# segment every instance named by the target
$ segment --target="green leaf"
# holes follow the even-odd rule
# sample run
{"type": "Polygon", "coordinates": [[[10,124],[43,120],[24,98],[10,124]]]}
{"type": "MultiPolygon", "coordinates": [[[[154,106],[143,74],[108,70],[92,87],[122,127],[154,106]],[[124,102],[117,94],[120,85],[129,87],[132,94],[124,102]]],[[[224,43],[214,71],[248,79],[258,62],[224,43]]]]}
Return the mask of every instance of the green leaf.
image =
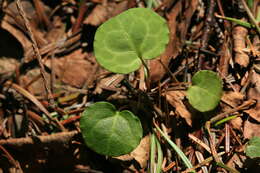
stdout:
{"type": "Polygon", "coordinates": [[[143,130],[140,122],[139,118],[129,111],[125,110],[121,111],[122,112],[116,111],[115,107],[111,104],[107,102],[97,102],[86,109],[83,113],[83,115],[80,120],[80,127],[85,142],[87,146],[96,152],[103,155],[112,156],[117,156],[129,153],[138,146],[142,137],[143,130]]]}
{"type": "Polygon", "coordinates": [[[194,75],[192,79],[192,83],[193,85],[188,89],[187,93],[187,97],[189,101],[190,104],[196,109],[202,112],[204,112],[212,110],[218,105],[221,98],[222,92],[222,81],[215,72],[206,70],[201,70],[194,75]]]}
{"type": "Polygon", "coordinates": [[[250,139],[248,144],[246,148],[246,155],[251,158],[260,158],[260,138],[255,136],[256,137],[253,137],[250,139]]]}
{"type": "Polygon", "coordinates": [[[247,0],[248,7],[251,9],[253,8],[254,0],[247,0]]]}
{"type": "Polygon", "coordinates": [[[145,60],[152,59],[160,55],[164,51],[169,40],[169,30],[165,19],[160,16],[154,12],[150,9],[144,8],[133,8],[128,10],[109,20],[101,25],[96,32],[95,36],[94,47],[94,52],[97,60],[99,64],[111,72],[127,74],[136,70],[140,67],[142,63],[142,59],[145,60]]]}

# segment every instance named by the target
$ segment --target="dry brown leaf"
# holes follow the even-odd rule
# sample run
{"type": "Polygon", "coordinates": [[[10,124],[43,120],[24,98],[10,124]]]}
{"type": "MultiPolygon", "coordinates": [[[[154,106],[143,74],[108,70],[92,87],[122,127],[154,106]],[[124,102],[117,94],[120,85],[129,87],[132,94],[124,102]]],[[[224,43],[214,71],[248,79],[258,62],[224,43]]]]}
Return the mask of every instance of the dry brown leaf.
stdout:
{"type": "MultiPolygon", "coordinates": [[[[87,57],[88,55],[84,53],[83,54],[81,50],[77,50],[68,55],[58,59],[54,59],[54,63],[52,68],[54,69],[55,73],[61,81],[65,83],[74,87],[80,88],[84,86],[84,84],[91,85],[97,72],[98,66],[96,62],[94,57],[92,56],[87,57]]],[[[51,67],[51,60],[47,60],[46,64],[50,69],[51,67]]]]}
{"type": "Polygon", "coordinates": [[[251,78],[251,82],[253,86],[248,90],[248,98],[251,99],[256,99],[257,101],[257,102],[256,106],[250,109],[245,111],[245,112],[249,114],[249,116],[258,121],[259,123],[260,121],[260,74],[259,74],[254,71],[253,70],[251,78]]]}
{"type": "Polygon", "coordinates": [[[219,66],[219,71],[222,75],[223,77],[227,77],[228,75],[228,71],[229,63],[231,56],[231,54],[228,43],[229,42],[225,41],[222,46],[221,49],[220,61],[219,66]]]}
{"type": "MultiPolygon", "coordinates": [[[[138,162],[141,168],[145,168],[147,166],[147,162],[149,158],[150,142],[150,137],[151,136],[147,135],[141,141],[137,148],[134,150],[129,154],[123,155],[115,158],[122,161],[130,161],[134,159],[138,162]]],[[[133,164],[128,168],[134,171],[137,171],[133,164]]]]}
{"type": "Polygon", "coordinates": [[[246,47],[246,38],[248,34],[248,30],[245,27],[241,26],[235,26],[233,29],[232,36],[233,34],[234,43],[235,61],[235,62],[243,67],[247,67],[249,63],[249,56],[245,53],[243,49],[247,48],[246,47]]]}
{"type": "Polygon", "coordinates": [[[84,24],[89,24],[94,26],[98,26],[99,25],[108,19],[109,12],[108,11],[108,7],[103,5],[97,5],[93,10],[89,16],[88,16],[84,22],[84,24]]]}
{"type": "Polygon", "coordinates": [[[259,122],[260,122],[260,103],[258,102],[255,107],[245,111],[245,112],[249,114],[249,116],[253,118],[259,122]]]}
{"type": "MultiPolygon", "coordinates": [[[[25,73],[25,74],[20,76],[20,84],[24,87],[31,93],[36,96],[46,96],[46,90],[44,86],[44,82],[40,72],[40,70],[39,68],[35,68],[35,69],[30,70],[25,73]],[[32,81],[34,81],[31,85],[27,87],[27,85],[32,81]]],[[[46,75],[48,86],[51,86],[49,84],[50,78],[50,76],[47,72],[46,75]]]]}
{"type": "Polygon", "coordinates": [[[238,130],[241,130],[242,129],[243,121],[241,117],[236,117],[236,118],[231,120],[230,122],[232,125],[232,127],[238,130]]]}
{"type": "Polygon", "coordinates": [[[238,166],[240,168],[244,167],[243,166],[243,162],[240,157],[236,154],[234,154],[229,160],[227,163],[227,166],[231,166],[229,167],[234,168],[238,166]]]}
{"type": "Polygon", "coordinates": [[[141,168],[145,168],[147,166],[147,162],[149,158],[150,142],[150,136],[148,135],[144,137],[141,141],[137,148],[132,152],[129,154],[140,164],[141,168]]]}
{"type": "MultiPolygon", "coordinates": [[[[34,7],[33,6],[30,1],[21,1],[21,4],[23,8],[30,23],[30,27],[37,43],[39,47],[40,47],[48,43],[45,38],[44,34],[46,34],[40,28],[41,23],[40,23],[34,7]]],[[[5,16],[4,20],[10,24],[15,26],[19,28],[20,30],[24,32],[24,35],[27,35],[27,31],[24,24],[24,21],[20,15],[16,5],[16,2],[13,2],[9,4],[7,8],[8,15],[5,16]]],[[[46,12],[49,11],[50,13],[50,9],[46,6],[44,6],[44,8],[46,12]]],[[[20,43],[23,44],[23,42],[20,43]]]]}
{"type": "Polygon", "coordinates": [[[16,66],[17,68],[19,63],[16,59],[12,58],[0,57],[0,76],[4,75],[8,75],[8,76],[15,72],[16,66]]]}
{"type": "Polygon", "coordinates": [[[170,91],[166,93],[166,98],[169,103],[174,107],[175,107],[177,114],[181,116],[181,117],[185,119],[188,125],[192,126],[192,116],[190,112],[188,111],[186,107],[182,101],[185,96],[185,95],[184,91],[170,91]]]}
{"type": "Polygon", "coordinates": [[[229,92],[224,92],[224,93],[221,99],[222,100],[229,105],[233,107],[237,107],[238,105],[242,104],[243,101],[245,96],[241,93],[239,92],[235,92],[231,91],[229,92]]]}
{"type": "Polygon", "coordinates": [[[198,4],[198,0],[194,0],[190,1],[186,1],[183,3],[182,1],[178,1],[175,5],[170,12],[168,16],[168,24],[170,31],[170,40],[167,47],[165,51],[162,55],[155,59],[150,62],[150,72],[151,82],[154,83],[158,81],[165,75],[166,71],[164,67],[168,67],[170,60],[176,58],[176,57],[180,52],[182,48],[187,33],[188,27],[189,27],[191,18],[196,9],[198,4]],[[178,23],[180,15],[181,16],[182,16],[180,23],[179,21],[178,23]],[[184,6],[184,3],[188,3],[186,4],[184,6]]]}
{"type": "Polygon", "coordinates": [[[24,33],[12,25],[10,24],[9,23],[6,19],[7,18],[4,18],[1,23],[0,27],[4,29],[13,35],[19,42],[22,46],[24,50],[27,50],[30,46],[31,48],[31,43],[24,33]]]}
{"type": "Polygon", "coordinates": [[[250,139],[255,136],[256,136],[260,137],[260,124],[258,123],[254,123],[247,120],[244,124],[244,131],[243,136],[244,134],[244,138],[249,139],[250,139]]]}
{"type": "Polygon", "coordinates": [[[95,26],[97,26],[101,24],[110,18],[113,17],[118,14],[124,11],[128,8],[127,5],[127,1],[123,1],[119,3],[118,4],[113,2],[109,3],[105,5],[102,5],[100,4],[95,7],[91,13],[86,19],[83,23],[85,24],[89,24],[95,26]]]}

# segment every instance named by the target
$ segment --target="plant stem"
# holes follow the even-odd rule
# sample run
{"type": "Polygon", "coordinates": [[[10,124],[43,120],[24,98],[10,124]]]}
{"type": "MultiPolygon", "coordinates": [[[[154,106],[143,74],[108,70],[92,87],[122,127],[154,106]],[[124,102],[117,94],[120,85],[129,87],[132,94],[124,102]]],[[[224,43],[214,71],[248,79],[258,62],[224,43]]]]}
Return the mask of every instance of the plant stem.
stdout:
{"type": "Polygon", "coordinates": [[[257,22],[254,17],[251,11],[247,5],[248,4],[244,1],[246,0],[241,0],[242,3],[249,17],[255,26],[257,30],[259,35],[260,35],[260,27],[259,27],[257,22]]]}
{"type": "Polygon", "coordinates": [[[145,80],[146,86],[149,91],[150,89],[150,73],[149,69],[147,65],[143,59],[143,58],[140,57],[140,59],[142,63],[143,67],[144,66],[145,80]]]}

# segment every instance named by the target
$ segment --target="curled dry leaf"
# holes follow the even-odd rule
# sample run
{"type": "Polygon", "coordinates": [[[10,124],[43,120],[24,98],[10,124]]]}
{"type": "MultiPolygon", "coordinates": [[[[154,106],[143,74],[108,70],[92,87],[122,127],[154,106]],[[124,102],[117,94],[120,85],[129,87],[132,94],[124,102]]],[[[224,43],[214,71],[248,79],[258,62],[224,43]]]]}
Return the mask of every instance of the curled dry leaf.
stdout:
{"type": "Polygon", "coordinates": [[[249,114],[249,116],[256,120],[256,121],[260,122],[260,74],[259,74],[254,71],[252,72],[251,81],[252,86],[248,91],[248,98],[251,99],[256,99],[257,101],[257,102],[256,106],[250,109],[245,111],[245,112],[249,114]]]}
{"type": "Polygon", "coordinates": [[[48,60],[46,63],[47,66],[52,69],[54,69],[55,73],[61,81],[65,83],[74,87],[81,88],[84,84],[91,85],[93,81],[98,68],[98,66],[93,56],[85,57],[88,56],[80,51],[82,50],[78,50],[68,55],[58,59],[54,59],[53,67],[51,68],[51,60],[48,60]]]}
{"type": "Polygon", "coordinates": [[[232,33],[233,35],[234,43],[235,61],[238,64],[243,67],[247,67],[249,63],[249,56],[245,53],[243,49],[247,48],[246,47],[246,38],[248,34],[248,30],[245,27],[241,26],[235,26],[232,33]]]}
{"type": "MultiPolygon", "coordinates": [[[[123,161],[130,161],[134,159],[138,162],[141,168],[145,168],[147,166],[147,162],[149,158],[150,143],[150,139],[149,135],[146,135],[141,141],[137,148],[129,154],[123,155],[124,156],[114,157],[117,159],[123,161]]],[[[133,164],[128,168],[134,171],[137,171],[133,164]]]]}
{"type": "Polygon", "coordinates": [[[228,42],[224,42],[221,48],[220,60],[219,65],[219,70],[220,74],[224,77],[227,77],[228,76],[228,72],[229,62],[231,57],[231,53],[229,47],[228,42]]]}
{"type": "MultiPolygon", "coordinates": [[[[31,29],[35,37],[37,43],[39,47],[46,44],[47,42],[45,39],[44,32],[40,28],[41,23],[40,23],[34,7],[33,6],[30,1],[21,1],[21,5],[23,8],[25,12],[27,17],[29,20],[31,29]]],[[[9,4],[7,8],[8,15],[5,16],[4,20],[10,24],[15,26],[21,30],[26,37],[27,35],[27,31],[24,24],[24,21],[20,15],[16,5],[16,2],[13,2],[9,4]]],[[[46,11],[50,12],[50,9],[46,6],[44,6],[45,11],[48,12],[46,11]]],[[[24,44],[22,41],[21,44],[24,44]]],[[[18,38],[17,38],[18,40],[20,39],[18,38]]]]}
{"type": "Polygon", "coordinates": [[[254,136],[256,136],[260,137],[260,125],[259,123],[257,124],[247,120],[244,124],[244,134],[243,132],[244,138],[249,139],[250,139],[254,136]]]}
{"type": "Polygon", "coordinates": [[[0,27],[7,31],[15,37],[19,42],[22,46],[23,50],[24,50],[28,49],[31,45],[31,43],[24,33],[21,31],[17,29],[17,28],[10,24],[9,23],[6,19],[5,17],[1,22],[0,27]]]}
{"type": "Polygon", "coordinates": [[[166,93],[166,98],[169,103],[176,109],[177,114],[181,116],[183,118],[184,118],[188,125],[192,126],[192,116],[190,112],[188,111],[186,107],[182,101],[185,96],[185,95],[184,91],[170,91],[166,93]]]}
{"type": "Polygon", "coordinates": [[[170,40],[166,49],[164,53],[156,59],[152,60],[150,63],[150,72],[151,82],[154,83],[158,81],[164,76],[167,71],[166,71],[165,67],[168,67],[170,60],[176,58],[177,56],[180,52],[182,48],[187,32],[192,17],[196,9],[198,4],[198,0],[193,0],[191,1],[186,1],[183,3],[182,1],[178,1],[174,7],[170,12],[168,16],[168,25],[170,29],[170,40]],[[181,15],[182,17],[180,22],[177,18],[181,15]]]}

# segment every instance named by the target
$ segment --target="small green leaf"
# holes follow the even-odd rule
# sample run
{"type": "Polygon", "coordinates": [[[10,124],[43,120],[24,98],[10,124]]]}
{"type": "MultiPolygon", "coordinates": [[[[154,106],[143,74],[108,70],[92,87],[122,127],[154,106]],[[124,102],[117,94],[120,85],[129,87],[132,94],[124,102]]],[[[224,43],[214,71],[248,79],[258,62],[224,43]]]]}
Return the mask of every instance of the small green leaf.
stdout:
{"type": "Polygon", "coordinates": [[[255,136],[256,137],[253,137],[250,139],[248,144],[246,148],[246,155],[251,158],[260,158],[260,138],[255,136]]]}
{"type": "Polygon", "coordinates": [[[94,48],[94,52],[97,60],[99,64],[111,72],[127,74],[136,70],[140,67],[142,63],[141,59],[145,60],[152,59],[160,55],[164,51],[169,40],[169,30],[165,19],[160,16],[154,12],[150,9],[144,8],[133,8],[124,12],[102,24],[98,29],[95,35],[94,48]]]}
{"type": "Polygon", "coordinates": [[[215,72],[206,70],[201,70],[194,75],[192,79],[192,83],[193,85],[188,89],[187,93],[187,97],[189,101],[190,104],[196,109],[202,112],[204,112],[212,110],[218,105],[221,98],[222,92],[222,81],[215,72]]]}
{"type": "Polygon", "coordinates": [[[87,146],[96,152],[103,155],[112,156],[117,156],[129,153],[138,146],[141,140],[143,131],[139,118],[129,111],[125,110],[121,111],[122,112],[117,111],[113,105],[107,102],[97,102],[86,109],[83,114],[80,121],[80,126],[84,140],[87,146]]]}

